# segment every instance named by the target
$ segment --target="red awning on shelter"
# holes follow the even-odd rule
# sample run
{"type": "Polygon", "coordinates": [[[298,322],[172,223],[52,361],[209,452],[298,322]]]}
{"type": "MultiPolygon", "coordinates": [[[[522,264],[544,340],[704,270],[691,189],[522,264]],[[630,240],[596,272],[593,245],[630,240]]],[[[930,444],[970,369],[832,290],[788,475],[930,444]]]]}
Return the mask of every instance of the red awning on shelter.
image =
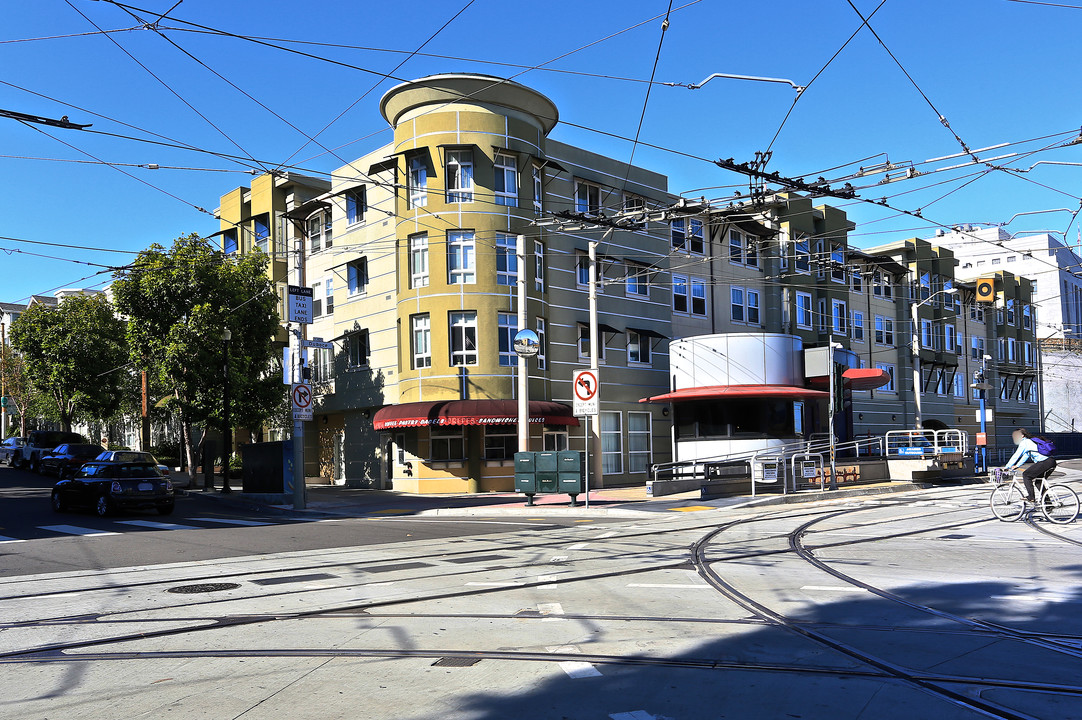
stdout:
{"type": "MultiPolygon", "coordinates": [[[[417,427],[518,424],[518,406],[515,400],[491,400],[464,400],[406,403],[382,408],[375,413],[373,423],[375,430],[417,427]]],[[[572,409],[564,404],[548,401],[529,401],[529,422],[538,424],[578,426],[580,421],[572,415],[572,409]]]]}
{"type": "Polygon", "coordinates": [[[891,376],[887,371],[877,368],[851,368],[844,371],[842,375],[844,385],[852,390],[870,390],[875,389],[887,384],[891,381],[891,376]]]}
{"type": "Polygon", "coordinates": [[[706,386],[685,388],[664,394],[640,399],[639,402],[680,402],[698,400],[737,398],[819,398],[828,396],[828,392],[795,386],[758,384],[750,385],[706,386]]]}

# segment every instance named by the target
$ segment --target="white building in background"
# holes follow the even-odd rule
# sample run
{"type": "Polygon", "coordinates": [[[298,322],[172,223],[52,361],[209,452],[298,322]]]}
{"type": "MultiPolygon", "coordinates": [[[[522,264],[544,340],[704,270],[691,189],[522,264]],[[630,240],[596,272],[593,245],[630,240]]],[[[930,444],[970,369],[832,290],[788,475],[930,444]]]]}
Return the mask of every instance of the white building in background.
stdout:
{"type": "Polygon", "coordinates": [[[1082,288],[1082,262],[1077,247],[1068,246],[1051,234],[1013,235],[1000,227],[981,228],[969,226],[949,232],[941,231],[930,241],[952,250],[959,262],[956,272],[958,280],[969,281],[1004,270],[1032,280],[1035,330],[1040,362],[1042,429],[1049,432],[1070,432],[1082,429],[1082,288]]]}

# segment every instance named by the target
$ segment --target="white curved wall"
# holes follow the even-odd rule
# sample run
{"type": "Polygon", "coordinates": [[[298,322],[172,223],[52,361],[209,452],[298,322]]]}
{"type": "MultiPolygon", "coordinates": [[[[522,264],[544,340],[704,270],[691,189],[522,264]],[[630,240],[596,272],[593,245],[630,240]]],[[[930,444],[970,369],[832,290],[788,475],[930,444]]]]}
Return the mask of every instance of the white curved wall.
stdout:
{"type": "Polygon", "coordinates": [[[753,333],[731,333],[698,336],[670,342],[670,366],[674,390],[701,386],[762,384],[804,386],[802,343],[799,337],[783,334],[753,333]]]}

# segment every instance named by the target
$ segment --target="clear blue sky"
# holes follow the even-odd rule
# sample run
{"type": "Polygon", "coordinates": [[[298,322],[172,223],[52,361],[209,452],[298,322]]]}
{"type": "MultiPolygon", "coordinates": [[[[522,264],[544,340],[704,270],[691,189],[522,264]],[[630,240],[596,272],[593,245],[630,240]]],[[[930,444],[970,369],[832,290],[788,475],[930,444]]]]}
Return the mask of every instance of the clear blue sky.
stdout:
{"type": "MultiPolygon", "coordinates": [[[[768,169],[790,177],[834,179],[886,160],[924,172],[916,178],[858,191],[864,198],[886,198],[892,207],[922,213],[926,221],[867,203],[835,200],[858,225],[851,241],[863,247],[910,236],[931,236],[940,224],[1003,223],[1022,212],[1007,226],[1010,231],[1052,230],[1076,242],[1082,166],[1044,164],[1018,175],[972,162],[968,156],[926,163],[932,159],[1006,143],[1010,146],[975,153],[983,162],[1008,153],[1022,154],[990,164],[1026,170],[1039,161],[1082,164],[1082,145],[1056,148],[1079,134],[1082,121],[1078,55],[1082,0],[1056,4],[999,0],[821,0],[672,2],[667,32],[661,32],[668,1],[518,3],[490,0],[402,3],[184,0],[154,30],[147,27],[176,0],[133,0],[136,18],[110,2],[95,0],[38,0],[5,3],[0,40],[0,109],[93,124],[89,132],[30,126],[0,117],[0,278],[0,300],[15,302],[63,287],[101,287],[110,277],[101,266],[122,266],[153,241],[167,245],[180,234],[216,232],[217,222],[196,207],[213,211],[221,194],[250,180],[246,169],[282,165],[310,174],[326,173],[391,139],[377,106],[381,95],[400,80],[443,72],[479,72],[511,77],[554,99],[563,120],[551,137],[662,172],[675,193],[724,199],[747,181],[710,163],[718,157],[746,161],[768,148],[774,153],[768,169]],[[648,83],[656,61],[656,83],[697,83],[714,72],[786,79],[808,87],[799,98],[788,84],[716,79],[699,90],[648,83]],[[317,57],[306,57],[245,40],[257,37],[317,57]],[[189,151],[143,141],[191,146],[189,151]],[[861,27],[860,10],[876,33],[861,27]]],[[[851,180],[857,187],[883,179],[851,180]]]]}

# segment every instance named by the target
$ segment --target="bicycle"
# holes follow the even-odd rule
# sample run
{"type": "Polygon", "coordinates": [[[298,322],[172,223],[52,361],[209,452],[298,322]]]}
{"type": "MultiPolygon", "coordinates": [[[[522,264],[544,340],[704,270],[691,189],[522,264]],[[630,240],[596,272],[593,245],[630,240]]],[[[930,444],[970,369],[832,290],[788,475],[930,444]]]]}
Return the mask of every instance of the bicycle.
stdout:
{"type": "MultiPolygon", "coordinates": [[[[989,501],[992,512],[998,519],[1009,522],[1018,520],[1026,512],[1025,489],[1020,474],[1013,470],[995,468],[989,473],[991,481],[997,485],[991,494],[989,501]]],[[[1043,477],[1036,479],[1034,484],[1037,491],[1037,506],[1048,521],[1057,524],[1066,524],[1075,520],[1079,513],[1080,505],[1078,495],[1067,485],[1056,483],[1050,484],[1046,482],[1052,471],[1048,471],[1043,477]]]]}

